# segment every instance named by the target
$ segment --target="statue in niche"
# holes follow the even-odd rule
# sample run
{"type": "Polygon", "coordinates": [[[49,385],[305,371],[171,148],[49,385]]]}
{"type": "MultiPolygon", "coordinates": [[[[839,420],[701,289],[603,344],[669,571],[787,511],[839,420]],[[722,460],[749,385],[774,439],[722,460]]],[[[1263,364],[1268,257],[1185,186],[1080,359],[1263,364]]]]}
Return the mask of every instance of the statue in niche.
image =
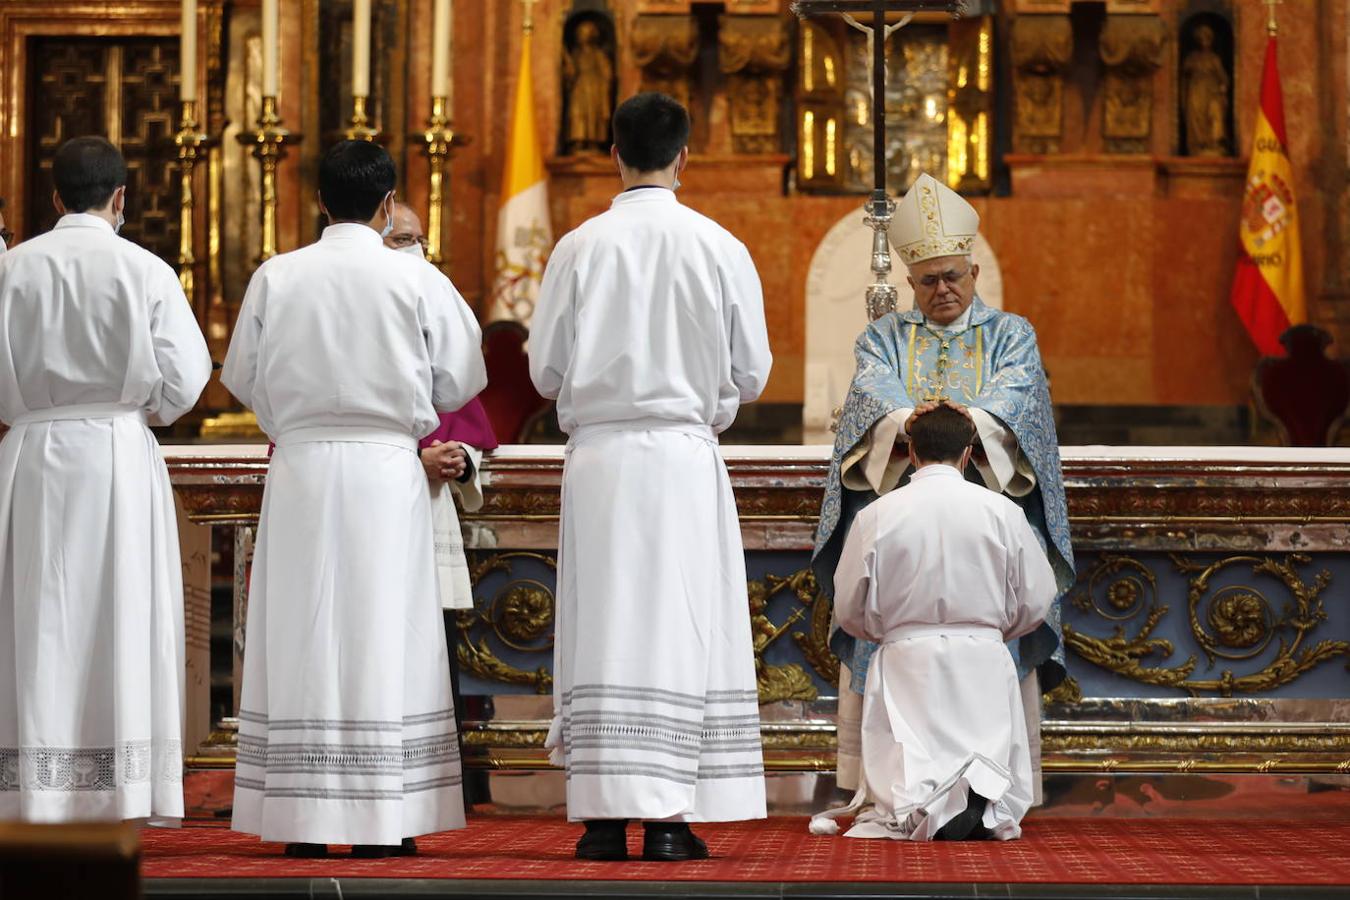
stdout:
{"type": "Polygon", "coordinates": [[[1191,156],[1226,156],[1229,139],[1227,114],[1231,81],[1222,59],[1214,49],[1215,33],[1211,26],[1202,24],[1194,32],[1196,46],[1184,59],[1182,98],[1187,150],[1191,156]]]}
{"type": "Polygon", "coordinates": [[[565,144],[568,153],[603,152],[608,146],[614,84],[614,68],[597,22],[587,19],[578,23],[574,35],[573,47],[564,53],[563,68],[567,105],[565,128],[565,144]]]}

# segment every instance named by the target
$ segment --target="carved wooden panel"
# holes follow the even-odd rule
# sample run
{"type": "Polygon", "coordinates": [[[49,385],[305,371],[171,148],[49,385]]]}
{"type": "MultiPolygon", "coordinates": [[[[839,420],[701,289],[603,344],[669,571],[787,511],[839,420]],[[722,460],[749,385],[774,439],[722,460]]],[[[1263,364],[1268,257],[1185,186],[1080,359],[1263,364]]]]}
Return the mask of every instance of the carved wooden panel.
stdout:
{"type": "Polygon", "coordinates": [[[51,203],[51,163],[58,147],[68,138],[89,134],[103,135],[121,148],[128,165],[128,196],[123,234],[173,265],[177,260],[179,191],[173,142],[178,90],[178,41],[172,38],[109,38],[35,37],[29,40],[28,157],[39,176],[29,179],[25,201],[29,234],[41,233],[53,227],[58,217],[51,203]]]}

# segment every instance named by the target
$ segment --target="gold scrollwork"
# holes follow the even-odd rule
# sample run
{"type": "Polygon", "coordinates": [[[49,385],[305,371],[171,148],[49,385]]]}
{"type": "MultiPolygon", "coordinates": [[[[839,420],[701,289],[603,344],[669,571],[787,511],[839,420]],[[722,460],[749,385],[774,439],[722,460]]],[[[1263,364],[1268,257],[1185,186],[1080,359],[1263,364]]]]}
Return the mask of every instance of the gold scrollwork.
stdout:
{"type": "MultiPolygon", "coordinates": [[[[768,575],[762,580],[750,580],[747,585],[759,703],[763,704],[785,700],[814,700],[819,696],[811,677],[797,664],[769,665],[763,657],[767,649],[806,615],[810,607],[805,605],[797,609],[781,624],[774,623],[766,613],[770,599],[779,592],[802,582],[804,576],[809,576],[809,571],[804,570],[786,578],[768,575]]],[[[800,601],[803,595],[793,590],[800,601]]]]}
{"type": "MultiPolygon", "coordinates": [[[[533,687],[537,693],[546,694],[552,690],[553,676],[546,665],[530,671],[512,666],[494,653],[486,637],[474,638],[474,629],[487,629],[503,645],[518,652],[539,653],[550,651],[553,645],[554,595],[547,585],[535,579],[513,579],[497,591],[482,608],[460,611],[455,618],[460,640],[456,649],[457,660],[463,669],[485,680],[533,687]]],[[[493,554],[470,567],[470,583],[476,588],[483,578],[494,572],[510,572],[514,560],[533,559],[556,571],[556,560],[549,555],[521,551],[493,554]]]]}
{"type": "MultiPolygon", "coordinates": [[[[763,703],[791,700],[817,700],[819,692],[808,671],[797,663],[768,665],[763,657],[770,646],[789,632],[812,668],[831,684],[838,677],[839,661],[829,647],[830,605],[809,568],[784,576],[769,575],[747,583],[759,699],[763,703]],[[781,623],[774,623],[766,612],[771,599],[782,591],[790,591],[800,605],[781,623]],[[808,630],[792,632],[793,626],[809,617],[808,630]]],[[[544,694],[552,690],[552,676],[546,665],[532,671],[510,665],[493,650],[493,642],[522,653],[539,653],[552,650],[555,596],[548,584],[532,578],[513,578],[477,609],[458,612],[456,623],[460,638],[455,654],[462,668],[476,676],[497,683],[527,685],[544,694]]],[[[510,572],[514,560],[533,559],[556,571],[556,558],[539,553],[516,551],[493,554],[480,560],[470,567],[470,579],[475,588],[492,572],[510,572]]]]}
{"type": "Polygon", "coordinates": [[[1117,624],[1109,638],[1092,637],[1064,624],[1065,645],[1087,661],[1134,681],[1179,688],[1195,695],[1214,692],[1222,696],[1267,691],[1291,682],[1326,661],[1350,655],[1349,641],[1321,640],[1313,643],[1308,636],[1328,618],[1320,596],[1332,579],[1329,571],[1321,570],[1309,584],[1296,569],[1312,562],[1306,554],[1289,554],[1283,560],[1247,555],[1229,557],[1210,564],[1195,563],[1173,554],[1170,559],[1179,572],[1189,576],[1188,613],[1191,633],[1212,668],[1220,660],[1238,661],[1253,660],[1275,644],[1277,654],[1257,672],[1239,675],[1226,668],[1214,679],[1192,679],[1197,663],[1195,655],[1175,667],[1146,666],[1141,661],[1153,656],[1165,659],[1173,654],[1173,642],[1151,636],[1170,607],[1158,602],[1156,577],[1140,562],[1125,556],[1102,555],[1069,599],[1076,608],[1118,623],[1144,618],[1135,634],[1127,636],[1125,624],[1117,624]],[[1281,610],[1257,588],[1246,585],[1211,586],[1216,575],[1231,566],[1250,566],[1253,576],[1269,575],[1282,583],[1292,599],[1281,610]]]}

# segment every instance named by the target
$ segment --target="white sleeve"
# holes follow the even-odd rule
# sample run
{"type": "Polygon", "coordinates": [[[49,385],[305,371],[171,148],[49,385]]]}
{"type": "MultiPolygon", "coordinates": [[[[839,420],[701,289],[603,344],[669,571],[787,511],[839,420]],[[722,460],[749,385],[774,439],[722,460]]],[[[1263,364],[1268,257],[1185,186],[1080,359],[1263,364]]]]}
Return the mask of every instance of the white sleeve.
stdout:
{"type": "Polygon", "coordinates": [[[537,391],[546,399],[557,399],[572,361],[575,343],[575,314],[576,288],[572,234],[564,236],[555,247],[546,267],[530,328],[528,352],[530,376],[537,391]]]}
{"type": "Polygon", "coordinates": [[[1021,451],[1015,436],[1004,423],[988,411],[973,407],[969,409],[988,464],[977,463],[977,467],[987,486],[992,489],[1016,497],[1026,496],[1034,489],[1036,482],[1034,471],[1021,451]]]}
{"type": "Polygon", "coordinates": [[[1012,509],[1007,517],[1012,523],[1012,537],[1010,551],[1009,587],[1006,614],[1009,627],[1004,637],[1009,640],[1031,633],[1044,621],[1058,592],[1054,572],[1037,536],[1020,509],[1012,509]]]}
{"type": "Polygon", "coordinates": [[[748,249],[737,241],[738,252],[731,262],[723,284],[724,298],[723,308],[726,327],[730,341],[732,380],[738,390],[742,404],[752,402],[760,396],[768,380],[773,360],[768,339],[761,282],[748,249]]]}
{"type": "Polygon", "coordinates": [[[834,615],[839,627],[854,637],[876,640],[879,627],[874,610],[875,574],[875,543],[876,517],[863,510],[855,518],[846,537],[834,578],[834,615]]]}
{"type": "Polygon", "coordinates": [[[481,331],[474,315],[453,284],[437,271],[431,277],[421,310],[423,334],[427,346],[432,373],[432,405],[440,412],[452,412],[458,410],[480,393],[486,385],[487,378],[481,345],[481,331]]]}
{"type": "Polygon", "coordinates": [[[266,267],[260,267],[250,279],[233,331],[230,343],[221,373],[221,383],[246,407],[254,410],[257,373],[257,358],[262,337],[263,318],[266,299],[266,267]]]}
{"type": "Polygon", "coordinates": [[[469,466],[469,477],[462,481],[456,480],[450,482],[452,490],[459,498],[461,508],[467,512],[475,512],[483,506],[483,497],[480,473],[483,452],[468,444],[460,442],[467,455],[469,466]]]}
{"type": "Polygon", "coordinates": [[[165,266],[157,279],[155,295],[152,299],[151,326],[153,350],[161,378],[157,404],[148,412],[152,424],[170,425],[195,405],[211,374],[212,365],[208,348],[190,304],[172,270],[165,266]]]}

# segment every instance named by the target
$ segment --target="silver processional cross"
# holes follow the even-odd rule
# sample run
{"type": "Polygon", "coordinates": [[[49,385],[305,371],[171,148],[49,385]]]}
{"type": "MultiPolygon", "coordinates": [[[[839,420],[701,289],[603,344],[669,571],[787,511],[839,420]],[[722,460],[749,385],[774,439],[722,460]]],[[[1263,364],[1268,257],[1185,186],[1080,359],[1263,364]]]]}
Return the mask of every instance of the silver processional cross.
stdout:
{"type": "Polygon", "coordinates": [[[966,9],[968,0],[793,0],[791,10],[802,19],[839,13],[854,27],[867,34],[872,42],[871,65],[874,187],[866,208],[865,223],[874,230],[871,268],[876,280],[866,290],[866,300],[869,317],[874,320],[896,309],[898,299],[897,288],[887,281],[891,270],[888,231],[895,205],[886,187],[886,124],[885,119],[886,41],[894,31],[904,26],[919,12],[943,12],[959,17],[966,9]],[[888,26],[885,19],[888,12],[906,13],[900,21],[888,26]],[[858,21],[857,14],[866,18],[868,13],[871,19],[870,27],[858,21]]]}

